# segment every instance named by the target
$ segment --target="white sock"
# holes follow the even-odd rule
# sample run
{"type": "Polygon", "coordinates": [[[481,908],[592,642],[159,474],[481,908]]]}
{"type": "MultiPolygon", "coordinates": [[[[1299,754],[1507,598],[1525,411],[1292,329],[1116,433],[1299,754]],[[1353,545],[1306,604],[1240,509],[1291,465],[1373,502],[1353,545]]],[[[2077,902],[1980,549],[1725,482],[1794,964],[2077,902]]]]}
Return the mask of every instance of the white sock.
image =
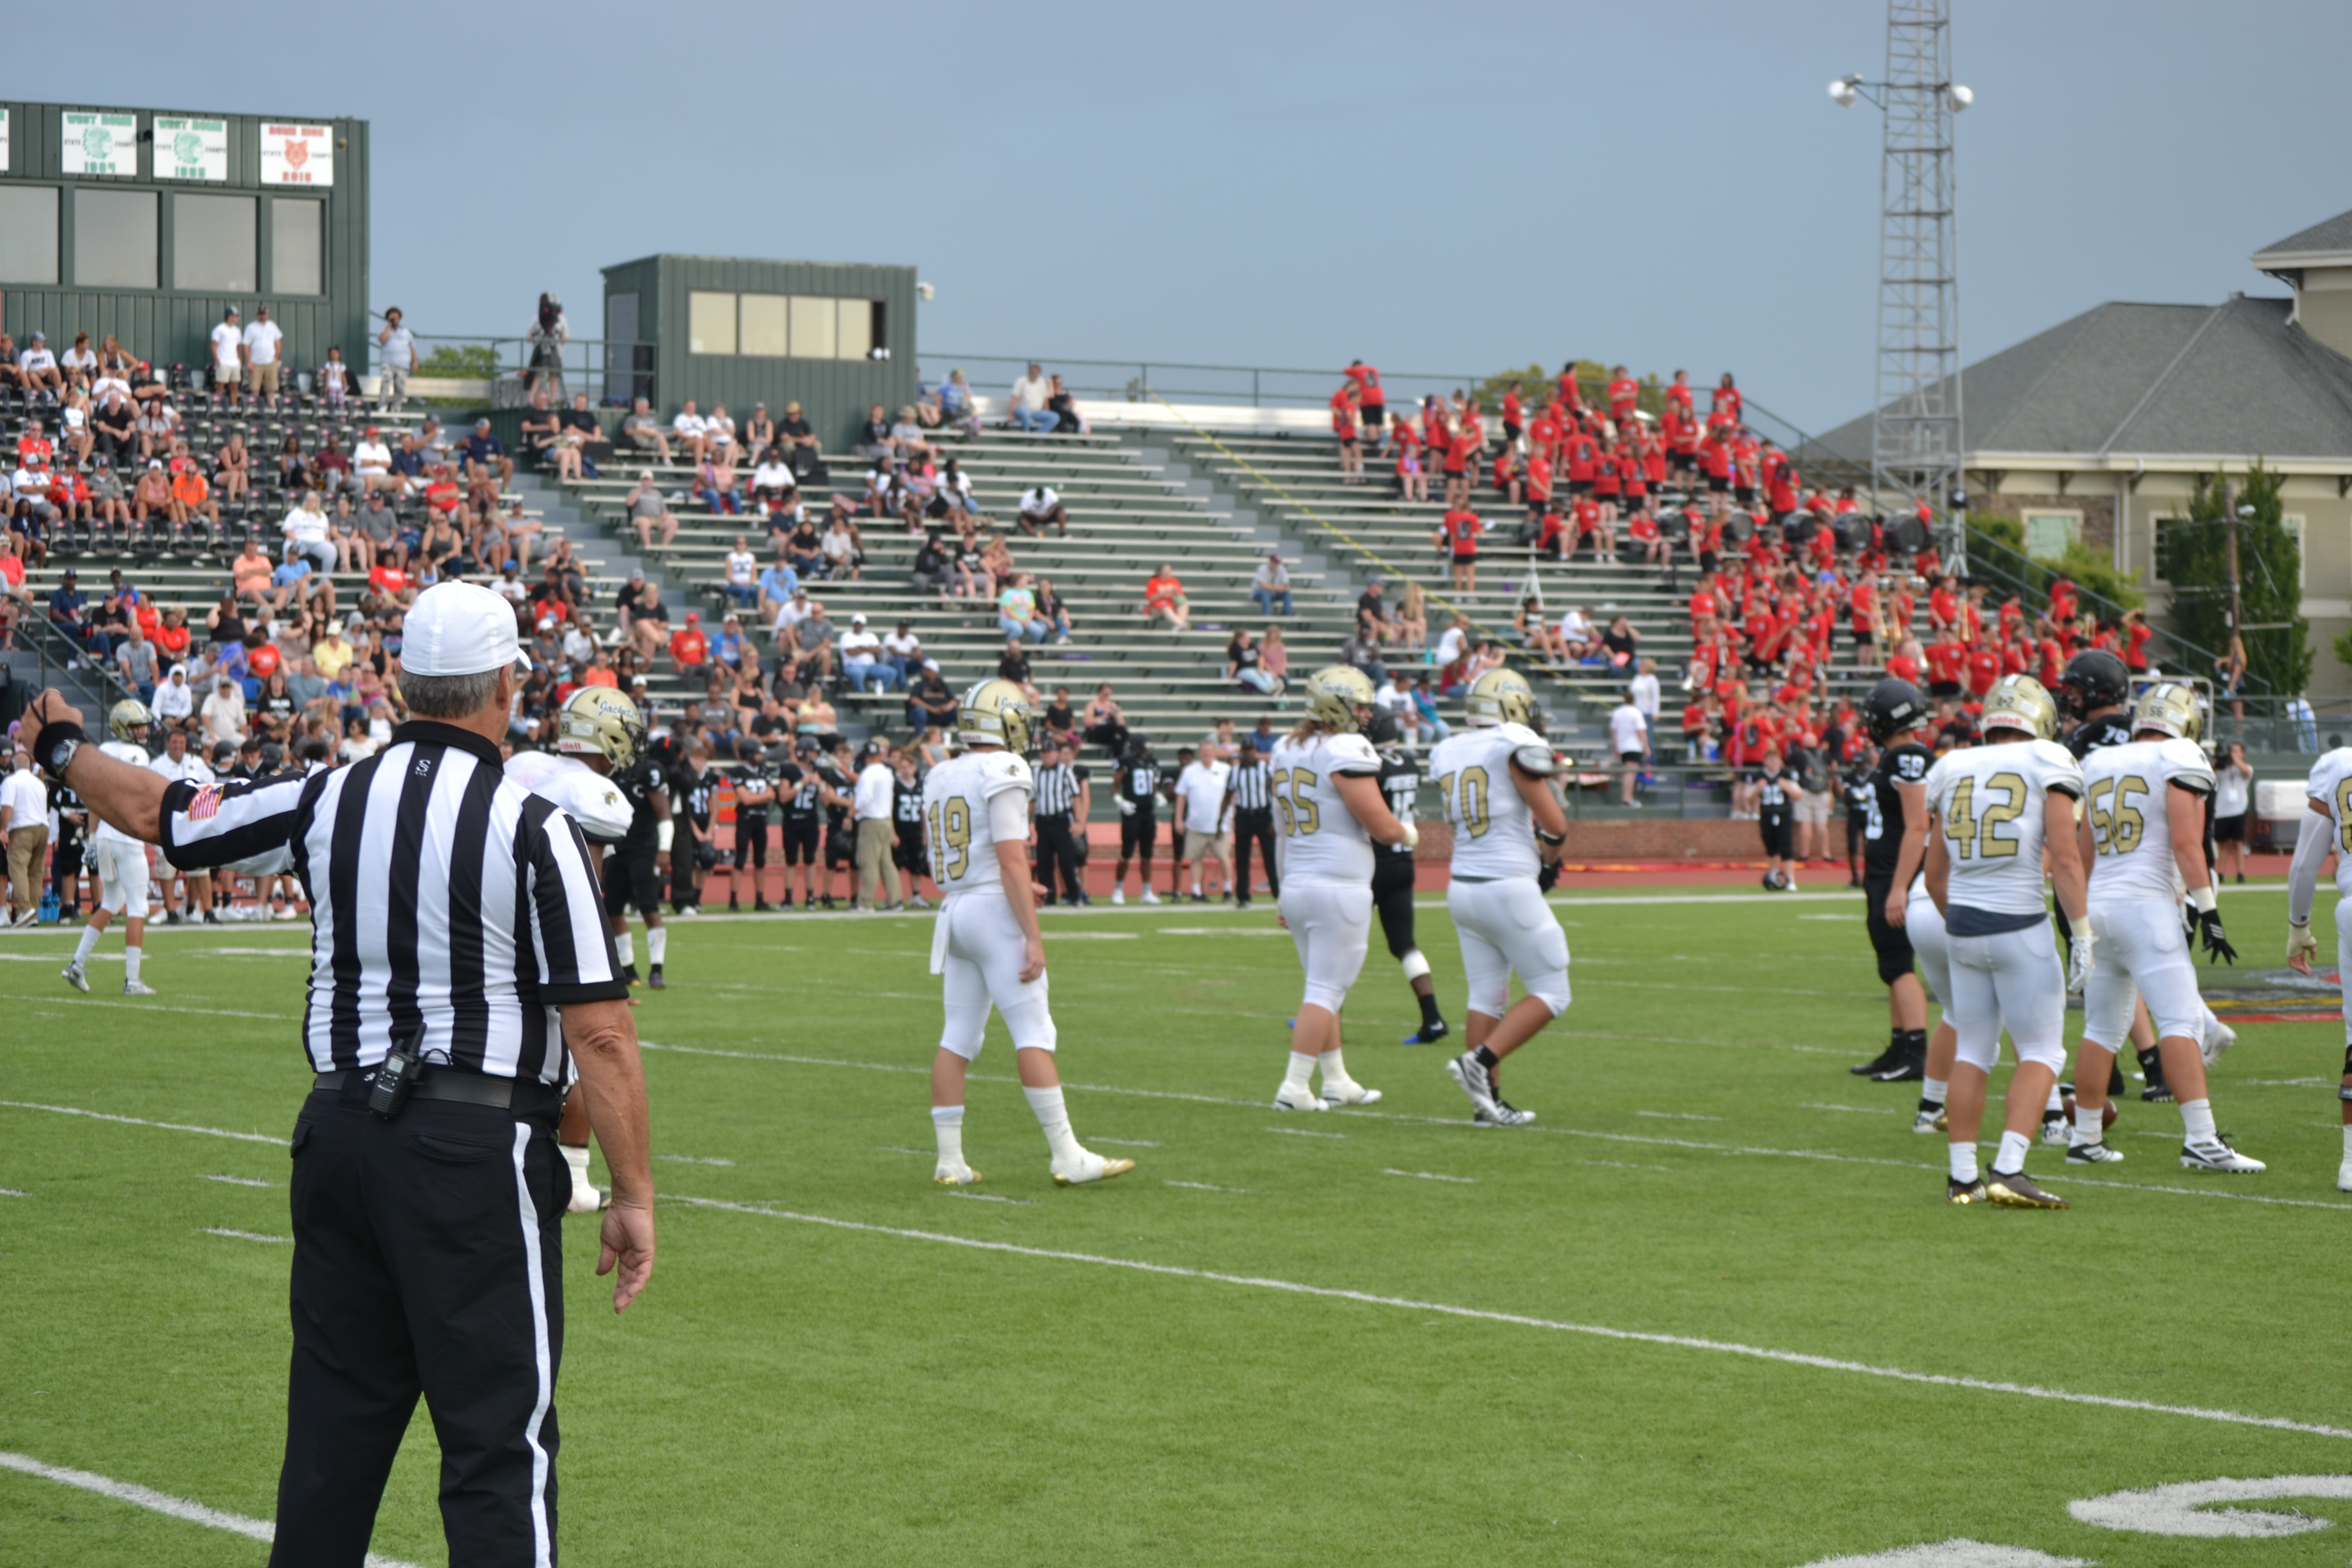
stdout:
{"type": "Polygon", "coordinates": [[[1948,1100],[1948,1081],[1926,1079],[1922,1086],[1922,1098],[1941,1106],[1948,1100]]]}
{"type": "Polygon", "coordinates": [[[1311,1076],[1320,1058],[1292,1051],[1289,1055],[1289,1063],[1284,1087],[1303,1092],[1311,1089],[1311,1076]]]}
{"type": "Polygon", "coordinates": [[[1979,1178],[1978,1152],[1976,1145],[1971,1142],[1956,1141],[1948,1144],[1950,1179],[1966,1184],[1974,1183],[1979,1178]]]}
{"type": "MultiPolygon", "coordinates": [[[[125,947],[126,982],[133,984],[139,983],[142,950],[140,946],[133,945],[125,947]]],[[[2210,1112],[2206,1120],[2210,1131],[2210,1112]]]]}
{"type": "Polygon", "coordinates": [[[1340,1047],[1335,1047],[1316,1058],[1322,1074],[1324,1086],[1328,1089],[1349,1085],[1351,1081],[1345,1068],[1340,1047]]]}
{"type": "Polygon", "coordinates": [[[1069,1126],[1062,1088],[1034,1089],[1024,1086],[1024,1092],[1045,1134],[1053,1156],[1064,1160],[1074,1159],[1083,1152],[1069,1126]]]}
{"type": "Polygon", "coordinates": [[[2345,1157],[2347,1161],[2352,1161],[2352,1124],[2345,1124],[2344,1131],[2345,1157]]]}
{"type": "Polygon", "coordinates": [[[559,1143],[559,1148],[567,1165],[571,1170],[574,1193],[591,1186],[589,1176],[590,1149],[586,1144],[575,1145],[559,1143]]]}
{"type": "Polygon", "coordinates": [[[2079,1145],[2102,1142],[2104,1134],[2104,1107],[2095,1108],[2083,1105],[2078,1101],[2075,1110],[2075,1134],[2074,1142],[2079,1145]]]}
{"type": "Polygon", "coordinates": [[[2029,1135],[2004,1130],[1991,1168],[1996,1174],[2021,1173],[2027,1153],[2032,1145],[2029,1135]]]}
{"type": "Polygon", "coordinates": [[[634,938],[631,932],[625,931],[616,935],[614,942],[619,963],[623,968],[632,967],[635,963],[634,938]]]}
{"type": "Polygon", "coordinates": [[[2216,1141],[2215,1119],[2209,1098],[2180,1102],[2179,1109],[2188,1140],[2193,1142],[2209,1142],[2216,1141]]]}
{"type": "Polygon", "coordinates": [[[2063,1099],[2054,1080],[2045,1106],[2045,1113],[2063,1114],[2063,1099]]]}
{"type": "Polygon", "coordinates": [[[961,1139],[961,1129],[965,1108],[961,1106],[933,1107],[931,1112],[939,1151],[939,1162],[941,1166],[961,1166],[964,1164],[961,1139]]]}
{"type": "Polygon", "coordinates": [[[99,928],[86,924],[80,934],[72,963],[76,968],[83,967],[97,945],[102,933],[99,928]]]}
{"type": "Polygon", "coordinates": [[[1197,877],[1192,881],[1190,890],[1192,895],[1199,896],[1202,894],[1202,887],[1201,879],[1197,877]]]}
{"type": "Polygon", "coordinates": [[[657,967],[665,962],[667,931],[666,927],[649,928],[647,935],[647,947],[650,965],[657,967]]]}

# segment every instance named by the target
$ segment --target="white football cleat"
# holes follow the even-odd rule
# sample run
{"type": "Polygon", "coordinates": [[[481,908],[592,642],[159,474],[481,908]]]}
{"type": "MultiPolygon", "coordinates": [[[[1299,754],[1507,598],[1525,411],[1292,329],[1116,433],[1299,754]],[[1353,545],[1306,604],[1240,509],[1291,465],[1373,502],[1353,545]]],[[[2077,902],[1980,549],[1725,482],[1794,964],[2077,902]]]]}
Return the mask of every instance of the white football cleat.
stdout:
{"type": "Polygon", "coordinates": [[[2044,1147],[2066,1148],[2072,1141],[2072,1129],[2067,1120],[2062,1115],[2047,1117],[2040,1123],[2039,1141],[2044,1147]]]}
{"type": "Polygon", "coordinates": [[[2183,1169],[2208,1171],[2224,1173],[2261,1173],[2267,1170],[2265,1163],[2241,1154],[2219,1139],[2207,1142],[2184,1142],[2180,1157],[2183,1169]]]}
{"type": "Polygon", "coordinates": [[[2122,1163],[2126,1157],[2123,1152],[2114,1149],[2103,1141],[2071,1143],[2066,1155],[2068,1164],[2092,1164],[2122,1163]]]}
{"type": "Polygon", "coordinates": [[[154,988],[146,985],[143,982],[126,980],[122,989],[123,994],[133,996],[152,996],[159,994],[154,988]]]}
{"type": "Polygon", "coordinates": [[[1161,901],[1154,892],[1148,888],[1143,890],[1140,899],[1140,902],[1147,905],[1157,905],[1161,901]]]}
{"type": "Polygon", "coordinates": [[[1916,1110],[1911,1131],[1916,1134],[1927,1134],[1946,1130],[1948,1118],[1946,1110],[1939,1107],[1932,1110],[1924,1109],[1916,1110]]]}
{"type": "Polygon", "coordinates": [[[1049,1167],[1052,1179],[1057,1186],[1084,1184],[1118,1176],[1134,1169],[1136,1161],[1127,1158],[1108,1159],[1081,1148],[1076,1159],[1066,1162],[1058,1158],[1052,1161],[1049,1167]]]}
{"type": "Polygon", "coordinates": [[[1334,1086],[1326,1079],[1320,1092],[1322,1102],[1328,1108],[1336,1109],[1343,1106],[1370,1105],[1379,1102],[1382,1097],[1380,1090],[1367,1088],[1351,1080],[1334,1086]]]}
{"type": "Polygon", "coordinates": [[[951,1165],[942,1163],[935,1170],[934,1181],[936,1184],[959,1187],[980,1184],[983,1179],[982,1173],[962,1163],[951,1165]]]}
{"type": "Polygon", "coordinates": [[[2336,1184],[2337,1190],[2352,1194],[2352,1159],[2347,1159],[2340,1165],[2336,1184]]]}
{"type": "Polygon", "coordinates": [[[61,973],[63,978],[76,990],[87,994],[90,988],[84,968],[79,963],[68,964],[61,973]]]}
{"type": "Polygon", "coordinates": [[[2237,1040],[2237,1033],[2225,1024],[2217,1020],[2208,1027],[2200,1047],[2200,1054],[2205,1066],[2210,1069],[2219,1059],[2237,1040]]]}
{"type": "Polygon", "coordinates": [[[1118,888],[1113,890],[1109,902],[1115,906],[1123,906],[1126,902],[1123,888],[1118,888]]]}
{"type": "Polygon", "coordinates": [[[1295,1089],[1286,1079],[1277,1091],[1273,1102],[1276,1110],[1323,1111],[1327,1109],[1326,1102],[1310,1089],[1295,1089]]]}

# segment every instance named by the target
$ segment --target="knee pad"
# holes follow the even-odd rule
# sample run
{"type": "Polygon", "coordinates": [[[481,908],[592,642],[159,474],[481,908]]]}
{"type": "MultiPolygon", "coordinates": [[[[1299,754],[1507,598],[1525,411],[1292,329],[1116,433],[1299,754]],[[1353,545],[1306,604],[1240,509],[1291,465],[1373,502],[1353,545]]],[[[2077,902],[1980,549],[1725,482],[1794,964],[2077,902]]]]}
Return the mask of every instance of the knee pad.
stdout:
{"type": "Polygon", "coordinates": [[[1891,985],[1903,977],[1915,972],[1915,952],[1906,945],[1895,952],[1882,947],[1876,953],[1877,973],[1882,984],[1891,985]]]}
{"type": "Polygon", "coordinates": [[[1997,1029],[1987,1032],[1956,1026],[1956,1060],[1990,1075],[1997,1062],[1999,1051],[1999,1033],[1997,1029]]]}
{"type": "Polygon", "coordinates": [[[1570,989],[1567,971],[1563,969],[1552,973],[1532,977],[1521,977],[1528,994],[1544,1003],[1554,1019],[1565,1015],[1570,1002],[1570,989]]]}
{"type": "Polygon", "coordinates": [[[1056,1049],[1057,1032],[1046,1003],[1041,1000],[1019,1003],[1010,1009],[1000,1009],[1015,1049],[1037,1049],[1051,1054],[1056,1049]]]}
{"type": "Polygon", "coordinates": [[[948,1005],[940,1047],[947,1050],[969,1062],[977,1059],[982,1049],[988,1006],[984,1004],[977,1007],[948,1005]]]}
{"type": "Polygon", "coordinates": [[[1412,949],[1402,956],[1401,964],[1403,975],[1409,982],[1427,976],[1432,973],[1431,966],[1423,954],[1417,949],[1412,949]]]}
{"type": "Polygon", "coordinates": [[[2064,1075],[2065,1047],[2062,1038],[2031,1045],[2013,1042],[2021,1066],[2030,1062],[2044,1066],[2059,1076],[2064,1075]]]}
{"type": "Polygon", "coordinates": [[[1337,1016],[1340,1011],[1345,1000],[1345,991],[1327,983],[1309,980],[1306,984],[1301,1005],[1318,1006],[1337,1016]]]}

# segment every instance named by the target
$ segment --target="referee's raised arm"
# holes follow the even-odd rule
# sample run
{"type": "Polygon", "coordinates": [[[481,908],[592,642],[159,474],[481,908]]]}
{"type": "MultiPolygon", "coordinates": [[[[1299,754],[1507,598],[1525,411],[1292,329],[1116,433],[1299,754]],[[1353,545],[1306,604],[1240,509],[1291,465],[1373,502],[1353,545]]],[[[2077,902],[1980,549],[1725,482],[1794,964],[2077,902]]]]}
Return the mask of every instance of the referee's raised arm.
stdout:
{"type": "Polygon", "coordinates": [[[195,786],[120,763],[84,742],[79,714],[46,691],[27,710],[39,758],[103,819],[193,870],[288,847],[312,908],[312,963],[302,1032],[313,1083],[292,1131],[292,1352],[287,1443],[271,1564],[360,1568],[379,1499],[418,1395],[427,1398],[444,1449],[442,1504],[452,1563],[551,1563],[555,1550],[553,1392],[562,1345],[561,1229],[572,1183],[554,1140],[557,1117],[574,1068],[612,1173],[613,1205],[603,1215],[598,1273],[616,1270],[614,1310],[625,1309],[649,1279],[656,1247],[646,1099],[635,1034],[585,841],[570,816],[502,775],[499,748],[520,679],[515,611],[488,589],[452,582],[425,591],[404,619],[403,693],[413,716],[375,757],[305,777],[195,786]]]}

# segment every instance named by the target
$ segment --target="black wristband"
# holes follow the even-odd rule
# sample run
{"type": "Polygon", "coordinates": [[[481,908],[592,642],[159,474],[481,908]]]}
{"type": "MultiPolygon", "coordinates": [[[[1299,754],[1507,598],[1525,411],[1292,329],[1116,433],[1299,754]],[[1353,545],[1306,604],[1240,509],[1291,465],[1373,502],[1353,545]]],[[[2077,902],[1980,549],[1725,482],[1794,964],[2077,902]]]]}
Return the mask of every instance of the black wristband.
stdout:
{"type": "Polygon", "coordinates": [[[50,759],[58,744],[68,741],[88,743],[89,736],[79,724],[69,721],[58,721],[44,724],[36,741],[33,753],[36,761],[46,770],[50,768],[50,759]]]}

